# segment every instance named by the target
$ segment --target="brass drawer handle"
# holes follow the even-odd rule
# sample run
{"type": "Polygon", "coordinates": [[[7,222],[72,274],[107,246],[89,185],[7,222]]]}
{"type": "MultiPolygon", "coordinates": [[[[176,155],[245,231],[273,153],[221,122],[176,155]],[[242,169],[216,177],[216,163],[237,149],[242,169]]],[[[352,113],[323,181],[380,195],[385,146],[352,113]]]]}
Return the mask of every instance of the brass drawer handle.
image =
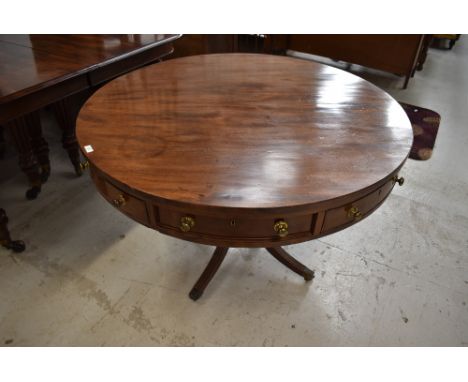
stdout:
{"type": "Polygon", "coordinates": [[[273,227],[275,232],[277,232],[279,237],[286,237],[288,234],[288,224],[283,220],[279,220],[275,222],[273,227]]]}
{"type": "Polygon", "coordinates": [[[124,206],[126,204],[126,200],[124,196],[121,193],[117,198],[112,201],[112,203],[115,207],[119,208],[124,206]]]}
{"type": "Polygon", "coordinates": [[[351,218],[352,218],[357,221],[358,220],[360,220],[363,216],[361,212],[360,212],[358,207],[354,206],[352,206],[348,211],[348,217],[351,218]]]}
{"type": "Polygon", "coordinates": [[[394,183],[398,183],[400,187],[401,186],[403,185],[405,180],[404,179],[403,177],[398,177],[398,175],[395,175],[393,178],[394,183]]]}
{"type": "Polygon", "coordinates": [[[195,221],[194,218],[187,216],[185,216],[180,219],[180,223],[179,227],[182,232],[187,232],[191,230],[195,225],[195,221]]]}

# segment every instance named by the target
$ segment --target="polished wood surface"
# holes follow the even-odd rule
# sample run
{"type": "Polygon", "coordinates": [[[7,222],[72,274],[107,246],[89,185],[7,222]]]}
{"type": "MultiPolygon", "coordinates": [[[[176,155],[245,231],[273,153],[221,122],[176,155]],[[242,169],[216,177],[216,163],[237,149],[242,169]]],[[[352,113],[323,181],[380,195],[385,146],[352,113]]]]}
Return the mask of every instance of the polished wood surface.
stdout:
{"type": "Polygon", "coordinates": [[[407,156],[412,142],[412,129],[406,114],[396,101],[383,91],[356,76],[334,68],[293,58],[259,55],[230,54],[187,57],[144,68],[119,78],[97,91],[84,106],[78,118],[78,136],[81,146],[92,145],[94,152],[87,154],[92,165],[128,189],[135,190],[163,204],[169,203],[183,208],[200,206],[218,208],[257,209],[310,210],[322,204],[378,186],[401,167],[407,156]]]}
{"type": "Polygon", "coordinates": [[[0,124],[14,117],[39,108],[96,84],[110,79],[137,66],[153,61],[164,54],[151,52],[165,46],[171,48],[169,44],[180,35],[163,35],[0,35],[0,124]],[[104,68],[113,67],[111,73],[106,73],[104,68]],[[127,69],[117,67],[123,61],[127,69]],[[136,55],[140,58],[139,62],[132,62],[136,55]],[[149,56],[145,61],[140,60],[145,54],[149,56]],[[16,111],[17,107],[22,110],[16,111]]]}
{"type": "Polygon", "coordinates": [[[400,185],[404,182],[397,174],[406,159],[412,143],[412,128],[402,108],[386,93],[358,77],[327,66],[291,58],[249,54],[216,54],[181,58],[141,69],[111,82],[96,92],[85,104],[78,117],[77,132],[80,145],[90,163],[92,177],[100,193],[115,207],[133,219],[168,235],[217,247],[209,263],[188,295],[194,300],[199,299],[226,256],[229,247],[263,247],[281,263],[310,282],[315,273],[288,254],[281,246],[306,241],[340,230],[365,218],[383,202],[398,181],[400,185]]]}
{"type": "MultiPolygon", "coordinates": [[[[39,114],[39,109],[52,103],[60,125],[63,131],[63,146],[67,150],[76,172],[80,175],[80,159],[75,133],[75,122],[78,111],[85,100],[102,84],[117,76],[136,68],[159,60],[172,52],[172,42],[181,35],[0,35],[0,158],[2,158],[5,148],[3,123],[8,126],[19,155],[19,165],[28,177],[30,188],[26,193],[27,199],[34,199],[40,191],[42,183],[46,181],[50,173],[50,164],[48,154],[48,146],[42,135],[39,114]]],[[[4,210],[0,208],[0,244],[17,252],[24,250],[24,242],[11,240],[7,225],[8,219],[4,210]]]]}
{"type": "Polygon", "coordinates": [[[172,58],[201,54],[235,52],[243,52],[277,54],[285,54],[289,50],[293,50],[313,54],[381,70],[400,75],[405,77],[404,88],[406,88],[409,80],[414,74],[415,70],[422,70],[426,56],[430,35],[368,35],[341,35],[281,34],[272,34],[252,35],[242,34],[220,35],[184,35],[184,36],[175,43],[176,51],[172,58]]]}
{"type": "Polygon", "coordinates": [[[28,177],[30,187],[26,193],[28,199],[35,199],[41,190],[41,183],[48,179],[50,171],[47,143],[42,136],[38,110],[46,105],[52,105],[59,125],[63,131],[62,142],[68,153],[76,174],[81,176],[82,166],[75,131],[75,122],[78,111],[86,99],[100,86],[111,79],[134,69],[157,61],[171,53],[173,49],[172,42],[180,35],[0,35],[0,123],[9,127],[19,154],[19,165],[28,177]]]}
{"type": "Polygon", "coordinates": [[[404,75],[413,68],[414,62],[418,54],[423,35],[350,35],[305,35],[293,34],[288,36],[287,48],[307,52],[362,65],[368,66],[398,74],[404,75]]]}
{"type": "Polygon", "coordinates": [[[55,82],[61,80],[72,72],[75,76],[80,74],[79,70],[83,68],[78,63],[66,57],[54,54],[53,52],[32,49],[28,47],[2,41],[0,36],[0,103],[5,103],[15,98],[19,98],[36,91],[42,87],[49,86],[55,82]]]}

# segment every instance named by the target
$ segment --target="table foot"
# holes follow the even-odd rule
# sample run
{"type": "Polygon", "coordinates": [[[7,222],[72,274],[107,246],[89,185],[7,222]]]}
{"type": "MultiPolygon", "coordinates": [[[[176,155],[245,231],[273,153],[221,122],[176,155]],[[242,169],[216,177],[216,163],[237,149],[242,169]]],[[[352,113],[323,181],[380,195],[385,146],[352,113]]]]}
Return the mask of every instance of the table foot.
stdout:
{"type": "Polygon", "coordinates": [[[23,241],[17,240],[18,241],[11,240],[10,234],[7,226],[8,222],[8,218],[5,211],[0,208],[0,244],[4,247],[12,250],[17,253],[25,251],[25,245],[23,241]]]}
{"type": "MultiPolygon", "coordinates": [[[[203,295],[204,291],[218,270],[226,255],[229,249],[224,247],[217,247],[214,252],[208,264],[200,277],[188,295],[192,300],[196,301],[203,295]]],[[[314,277],[314,271],[305,266],[290,255],[283,249],[280,247],[271,247],[266,249],[269,253],[284,265],[291,270],[304,278],[305,281],[311,281],[314,277]]]]}
{"type": "Polygon", "coordinates": [[[290,255],[283,249],[280,247],[271,247],[265,249],[280,262],[288,268],[303,277],[305,281],[311,281],[314,277],[314,271],[310,269],[298,261],[290,255]]]}
{"type": "Polygon", "coordinates": [[[195,301],[199,299],[202,295],[205,289],[216,273],[224,259],[227,253],[229,248],[221,247],[217,247],[214,252],[208,264],[200,277],[190,292],[189,295],[190,298],[195,301]]]}

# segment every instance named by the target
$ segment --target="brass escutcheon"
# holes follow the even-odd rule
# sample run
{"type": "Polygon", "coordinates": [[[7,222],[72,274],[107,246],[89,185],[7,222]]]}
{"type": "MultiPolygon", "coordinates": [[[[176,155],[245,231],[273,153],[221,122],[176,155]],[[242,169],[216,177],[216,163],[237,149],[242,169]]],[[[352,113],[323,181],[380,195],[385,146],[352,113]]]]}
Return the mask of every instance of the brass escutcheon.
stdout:
{"type": "Polygon", "coordinates": [[[284,237],[288,235],[288,224],[283,220],[279,220],[275,222],[273,227],[275,232],[277,232],[279,237],[284,237]]]}
{"type": "Polygon", "coordinates": [[[360,212],[358,207],[354,206],[352,206],[348,211],[348,216],[349,218],[353,218],[355,220],[359,220],[363,217],[361,212],[360,212]]]}
{"type": "Polygon", "coordinates": [[[125,205],[126,204],[126,200],[124,196],[121,193],[117,198],[112,201],[112,203],[115,207],[119,208],[125,205]]]}
{"type": "Polygon", "coordinates": [[[194,218],[187,216],[185,216],[180,219],[180,223],[179,227],[182,232],[187,232],[191,230],[195,225],[195,221],[194,218]]]}

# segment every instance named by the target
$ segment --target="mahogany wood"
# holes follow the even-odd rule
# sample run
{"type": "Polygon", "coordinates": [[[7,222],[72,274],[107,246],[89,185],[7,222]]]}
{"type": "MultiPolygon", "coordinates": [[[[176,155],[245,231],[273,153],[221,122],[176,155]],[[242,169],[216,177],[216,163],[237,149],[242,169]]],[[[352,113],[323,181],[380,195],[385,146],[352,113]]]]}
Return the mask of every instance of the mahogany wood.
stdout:
{"type": "Polygon", "coordinates": [[[229,248],[217,247],[214,252],[208,264],[198,280],[190,292],[189,295],[190,298],[195,301],[199,299],[202,295],[207,286],[214,276],[219,268],[225,257],[227,253],[229,248]]]}
{"type": "Polygon", "coordinates": [[[47,181],[50,174],[50,170],[49,149],[47,141],[43,138],[40,116],[39,111],[27,114],[24,117],[29,130],[29,134],[31,138],[31,144],[33,152],[37,160],[40,167],[41,175],[41,182],[44,183],[47,181]]]}
{"type": "Polygon", "coordinates": [[[96,185],[101,194],[112,204],[120,209],[123,213],[144,225],[149,226],[149,215],[146,208],[146,203],[141,199],[129,193],[122,191],[111,183],[100,178],[93,177],[96,185]],[[122,205],[116,205],[115,201],[119,200],[119,198],[123,198],[124,201],[122,205]]]}
{"type": "Polygon", "coordinates": [[[383,185],[369,194],[355,201],[344,208],[341,206],[336,208],[330,209],[326,212],[321,230],[322,232],[326,232],[342,225],[346,225],[355,219],[349,214],[349,209],[354,206],[358,208],[360,212],[366,215],[370,211],[387,197],[395,184],[394,179],[391,179],[383,185]]]}
{"type": "MultiPolygon", "coordinates": [[[[67,150],[76,172],[80,174],[79,152],[75,134],[75,120],[79,109],[87,97],[108,80],[133,69],[159,60],[172,52],[172,43],[180,35],[0,35],[0,125],[5,124],[10,128],[14,143],[18,150],[20,167],[27,175],[30,185],[26,193],[27,199],[34,199],[40,192],[42,182],[46,181],[50,173],[50,164],[48,154],[48,146],[42,135],[38,109],[57,101],[55,108],[59,123],[63,131],[63,145],[67,150]]],[[[23,242],[11,240],[7,227],[7,218],[4,210],[0,210],[0,240],[3,245],[20,253],[25,247],[23,242]]],[[[4,155],[5,145],[3,137],[3,126],[0,126],[0,158],[4,155]]]]}
{"type": "Polygon", "coordinates": [[[279,247],[273,247],[269,248],[266,248],[269,253],[285,266],[304,278],[305,281],[311,281],[314,277],[314,272],[287,253],[283,248],[279,247]]]}
{"type": "Polygon", "coordinates": [[[428,44],[431,39],[430,35],[318,35],[273,34],[252,35],[232,34],[234,35],[185,35],[176,42],[176,53],[172,58],[211,53],[240,52],[247,52],[285,54],[288,49],[314,54],[386,71],[404,76],[404,88],[406,88],[409,80],[414,74],[415,69],[421,70],[426,57],[428,44]]]}
{"type": "MultiPolygon", "coordinates": [[[[331,35],[307,35],[293,34],[291,35],[286,35],[286,39],[282,39],[284,43],[284,48],[304,52],[374,68],[400,75],[405,77],[404,88],[406,88],[409,80],[419,62],[425,59],[423,45],[424,35],[331,35]]],[[[270,35],[271,39],[281,39],[283,35],[270,35]]]]}
{"type": "Polygon", "coordinates": [[[131,70],[135,67],[154,61],[171,52],[172,48],[171,44],[179,35],[163,35],[0,35],[0,124],[12,118],[40,108],[72,94],[131,70]],[[127,66],[128,59],[145,56],[141,61],[129,61],[135,65],[127,66]],[[108,68],[114,68],[105,75],[97,74],[108,68]]]}
{"type": "Polygon", "coordinates": [[[80,176],[83,172],[83,167],[81,161],[78,143],[76,139],[75,129],[76,123],[76,118],[81,107],[89,96],[93,94],[98,87],[93,88],[89,88],[64,98],[52,104],[52,108],[58,124],[62,131],[62,146],[67,152],[75,171],[76,175],[80,176]]]}
{"type": "Polygon", "coordinates": [[[236,34],[190,34],[184,34],[181,38],[174,42],[174,52],[170,57],[170,59],[195,55],[218,53],[230,53],[237,52],[238,48],[238,35],[236,34]]]}
{"type": "MultiPolygon", "coordinates": [[[[38,175],[46,180],[50,171],[47,144],[41,134],[40,123],[36,119],[35,110],[55,102],[55,110],[59,124],[63,131],[63,146],[67,151],[77,174],[81,175],[80,156],[75,134],[75,124],[77,113],[87,96],[108,80],[134,69],[158,60],[172,52],[172,43],[179,35],[0,35],[0,123],[10,122],[11,127],[27,124],[32,137],[32,150],[41,166],[42,173],[32,174],[36,169],[29,154],[20,153],[21,167],[26,169],[31,186],[28,194],[30,198],[36,196],[40,189],[36,184],[38,175]],[[24,118],[16,123],[15,118],[24,118]]],[[[16,138],[27,138],[23,133],[17,132],[16,138]]],[[[23,142],[17,146],[22,148],[31,144],[23,142]]]]}
{"type": "Polygon", "coordinates": [[[391,96],[361,78],[328,66],[287,57],[247,54],[214,54],[175,59],[122,76],[99,89],[84,105],[78,117],[77,134],[80,146],[90,162],[92,177],[103,196],[132,218],[163,233],[183,239],[223,247],[265,247],[289,267],[305,277],[311,275],[277,248],[319,237],[347,227],[372,213],[391,192],[398,172],[407,158],[413,138],[411,125],[404,111],[391,96]],[[275,225],[287,222],[287,233],[280,234],[275,225]],[[114,203],[122,196],[126,204],[114,203]],[[188,220],[193,223],[190,227],[181,223],[188,220]]]}
{"type": "Polygon", "coordinates": [[[274,208],[300,211],[316,209],[322,203],[354,193],[364,196],[362,191],[386,182],[404,163],[412,142],[411,125],[404,111],[394,99],[373,85],[351,74],[326,66],[293,58],[261,55],[228,54],[187,57],[144,68],[114,80],[96,92],[83,107],[78,119],[78,136],[81,147],[92,144],[94,151],[86,155],[96,168],[118,183],[152,198],[157,202],[185,208],[212,208],[216,210],[253,208],[267,211],[274,208]]]}
{"type": "Polygon", "coordinates": [[[35,199],[41,190],[42,181],[41,168],[39,164],[32,145],[30,132],[41,128],[39,127],[31,127],[31,123],[38,123],[38,115],[31,117],[31,113],[10,121],[7,125],[9,129],[19,156],[19,165],[21,169],[26,175],[28,179],[30,187],[26,192],[26,197],[29,199],[35,199]]]}

